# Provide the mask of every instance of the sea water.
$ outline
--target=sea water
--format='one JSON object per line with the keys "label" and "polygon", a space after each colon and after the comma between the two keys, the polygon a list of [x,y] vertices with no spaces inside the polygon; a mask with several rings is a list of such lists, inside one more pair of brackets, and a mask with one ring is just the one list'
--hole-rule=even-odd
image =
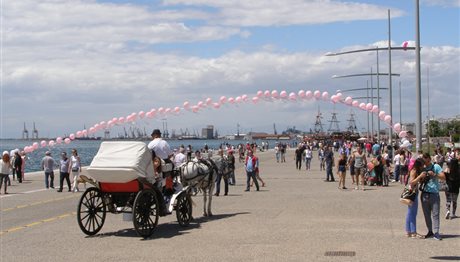
{"label": "sea water", "polygon": [[[64,143],[50,147],[41,147],[33,152],[28,154],[26,163],[25,172],[32,172],[41,170],[40,164],[42,159],[45,155],[45,151],[50,151],[57,164],[60,159],[61,152],[66,152],[69,158],[71,155],[71,150],[75,148],[78,152],[83,166],[89,165],[96,154],[103,140],[75,140],[68,144],[64,144]],[[206,145],[211,149],[217,149],[224,144],[228,144],[236,147],[240,143],[244,144],[256,142],[259,146],[262,141],[260,140],[255,141],[239,140],[167,140],[173,150],[174,149],[178,148],[182,145],[186,147],[191,144],[193,151],[200,150]],[[26,146],[30,146],[34,142],[40,143],[40,141],[24,140],[0,140],[0,152],[7,151],[9,152],[17,148],[21,150]],[[275,141],[269,141],[270,148],[274,148]],[[142,141],[148,145],[149,141]]]}

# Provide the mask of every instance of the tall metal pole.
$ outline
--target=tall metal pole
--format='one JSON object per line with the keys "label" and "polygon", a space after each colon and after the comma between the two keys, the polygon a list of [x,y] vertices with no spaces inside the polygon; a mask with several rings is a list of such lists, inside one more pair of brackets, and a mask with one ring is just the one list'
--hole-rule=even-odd
{"label": "tall metal pole", "polygon": [[427,67],[427,90],[428,114],[427,132],[427,136],[428,150],[429,155],[430,153],[430,146],[431,128],[430,121],[431,117],[430,112],[430,96],[429,79],[429,67]]}
{"label": "tall metal pole", "polygon": [[[373,82],[373,75],[372,77],[373,72],[373,68],[371,66],[371,102],[373,105],[373,96],[374,98],[373,92],[374,94],[373,89],[374,91]],[[374,114],[371,114],[371,135],[372,133],[371,139],[373,142],[374,138]]]}
{"label": "tall metal pole", "polygon": [[[390,9],[388,9],[388,44],[389,64],[389,69],[388,73],[389,77],[389,114],[393,122],[392,105],[392,70],[391,41],[391,26]],[[392,139],[393,133],[392,126],[390,126],[389,131],[389,139],[388,141],[389,145],[392,145]]]}
{"label": "tall metal pole", "polygon": [[[369,119],[369,117],[370,115],[368,111],[367,113],[367,137],[369,141],[370,126]],[[366,84],[367,94],[367,103],[369,103],[369,80],[367,80],[367,86]]]}
{"label": "tall metal pole", "polygon": [[[378,48],[377,51],[377,105],[379,109],[381,108],[380,105],[380,92],[379,75],[379,57]],[[377,141],[380,142],[380,120],[381,119],[377,118]]]}
{"label": "tall metal pole", "polygon": [[416,150],[419,151],[422,145],[422,120],[421,97],[421,74],[420,51],[420,30],[419,7],[419,0],[415,0],[415,7],[416,16],[415,14],[416,22],[415,20],[416,27],[415,29],[416,33],[416,50],[415,48],[416,54]]}
{"label": "tall metal pole", "polygon": [[402,126],[402,108],[401,93],[401,83],[399,80],[399,122]]}

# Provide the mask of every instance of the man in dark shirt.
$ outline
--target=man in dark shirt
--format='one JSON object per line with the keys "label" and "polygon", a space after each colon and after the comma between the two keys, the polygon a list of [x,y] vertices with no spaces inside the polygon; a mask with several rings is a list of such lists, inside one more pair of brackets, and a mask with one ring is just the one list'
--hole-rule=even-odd
{"label": "man in dark shirt", "polygon": [[304,147],[301,145],[299,145],[295,152],[296,169],[301,170],[302,158],[302,156],[304,151]]}
{"label": "man in dark shirt", "polygon": [[329,182],[329,181],[333,182],[335,181],[332,170],[334,165],[334,155],[332,150],[330,146],[327,146],[324,154],[326,165],[326,169],[327,177],[326,181]]}

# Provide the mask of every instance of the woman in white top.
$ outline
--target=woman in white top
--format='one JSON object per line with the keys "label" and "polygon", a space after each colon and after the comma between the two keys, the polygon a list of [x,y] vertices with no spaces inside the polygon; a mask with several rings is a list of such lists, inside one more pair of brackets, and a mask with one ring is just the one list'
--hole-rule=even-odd
{"label": "woman in white top", "polygon": [[312,151],[309,146],[307,146],[305,152],[305,160],[306,170],[310,170],[310,165],[312,157]]}
{"label": "woman in white top", "polygon": [[69,170],[69,173],[71,173],[73,177],[73,182],[72,191],[75,192],[79,191],[78,184],[80,174],[81,170],[81,162],[76,149],[72,149],[71,164],[69,165],[71,170]]}
{"label": "woman in white top", "polygon": [[7,179],[9,175],[9,173],[12,169],[12,166],[10,162],[10,156],[8,152],[6,151],[4,151],[2,155],[2,160],[0,160],[0,191],[3,183],[4,182],[5,183],[4,192],[4,194],[8,194],[7,191]]}

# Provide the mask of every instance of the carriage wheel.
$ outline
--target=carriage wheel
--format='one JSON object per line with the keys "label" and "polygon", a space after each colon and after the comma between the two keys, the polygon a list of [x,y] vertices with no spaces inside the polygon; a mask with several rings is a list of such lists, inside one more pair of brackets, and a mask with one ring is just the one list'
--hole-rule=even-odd
{"label": "carriage wheel", "polygon": [[99,232],[103,225],[105,221],[106,215],[106,207],[103,201],[102,192],[98,189],[93,187],[86,190],[83,194],[79,202],[77,212],[77,220],[81,230],[88,235],[94,235]]}
{"label": "carriage wheel", "polygon": [[176,215],[179,225],[184,227],[189,225],[190,222],[192,218],[192,205],[190,197],[187,193],[181,193],[177,199],[176,210]]}
{"label": "carriage wheel", "polygon": [[158,222],[159,212],[159,202],[156,195],[154,191],[150,189],[146,189],[139,192],[136,197],[134,202],[133,209],[133,222],[135,229],[138,234],[144,238],[150,237],[152,235],[155,228]]}

